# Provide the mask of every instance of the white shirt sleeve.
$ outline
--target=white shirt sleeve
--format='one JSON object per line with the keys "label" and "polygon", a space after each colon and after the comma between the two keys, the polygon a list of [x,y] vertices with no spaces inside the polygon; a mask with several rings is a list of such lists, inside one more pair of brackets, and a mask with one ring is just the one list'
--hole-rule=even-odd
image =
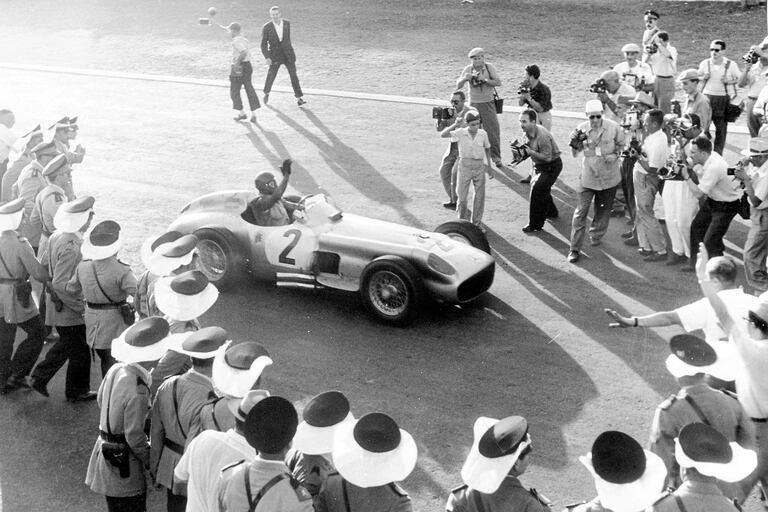
{"label": "white shirt sleeve", "polygon": [[708,299],[702,297],[702,299],[674,310],[677,314],[685,331],[688,332],[699,329],[703,329],[706,324],[706,318],[711,312],[708,306]]}

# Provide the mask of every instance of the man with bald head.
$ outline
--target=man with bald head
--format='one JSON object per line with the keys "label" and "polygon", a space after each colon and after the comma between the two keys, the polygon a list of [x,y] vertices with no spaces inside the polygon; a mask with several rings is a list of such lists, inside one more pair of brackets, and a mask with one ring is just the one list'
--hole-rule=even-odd
{"label": "man with bald head", "polygon": [[634,87],[622,81],[619,72],[612,70],[607,70],[601,74],[601,78],[605,83],[606,91],[597,93],[597,98],[603,103],[604,109],[603,114],[605,118],[615,122],[621,123],[628,106],[628,102],[634,98],[636,93]]}
{"label": "man with bald head", "polygon": [[280,168],[283,175],[281,182],[277,184],[275,177],[271,172],[262,172],[256,178],[254,184],[260,194],[247,205],[256,224],[263,226],[277,226],[290,224],[291,220],[289,212],[296,208],[295,204],[285,201],[282,197],[286,190],[291,172],[291,159],[285,159]]}

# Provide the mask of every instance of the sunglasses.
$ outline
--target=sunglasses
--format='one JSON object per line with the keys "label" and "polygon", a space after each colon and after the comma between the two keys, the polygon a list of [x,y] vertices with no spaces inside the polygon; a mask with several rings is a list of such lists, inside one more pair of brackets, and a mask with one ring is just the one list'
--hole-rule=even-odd
{"label": "sunglasses", "polygon": [[602,115],[598,114],[596,115],[588,115],[589,119],[601,119],[602,117]]}
{"label": "sunglasses", "polygon": [[710,48],[710,51],[713,52],[717,53],[721,51],[721,49],[717,48]]}
{"label": "sunglasses", "polygon": [[459,104],[460,101],[458,100],[451,100],[451,102],[450,103],[455,105]]}

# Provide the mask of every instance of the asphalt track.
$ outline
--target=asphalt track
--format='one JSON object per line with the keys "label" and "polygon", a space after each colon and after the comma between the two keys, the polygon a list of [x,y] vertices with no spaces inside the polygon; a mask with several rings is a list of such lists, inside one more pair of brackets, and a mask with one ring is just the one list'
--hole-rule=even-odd
{"label": "asphalt track", "polygon": [[[565,504],[595,495],[591,479],[576,457],[587,452],[596,434],[607,429],[622,429],[645,443],[653,408],[676,387],[662,365],[667,353],[664,339],[677,329],[611,330],[601,308],[609,307],[640,314],[689,302],[699,295],[694,277],[657,263],[644,263],[618,236],[626,227],[621,219],[614,219],[602,247],[585,249],[585,256],[577,266],[565,263],[578,168],[576,161],[565,155],[565,169],[554,191],[561,216],[537,236],[528,237],[519,230],[526,223],[528,186],[518,184],[519,175],[497,175],[487,186],[485,222],[498,265],[495,283],[489,293],[469,308],[430,307],[410,329],[395,329],[376,323],[364,312],[356,296],[324,291],[288,290],[257,283],[222,297],[202,322],[225,327],[235,339],[253,339],[266,345],[276,362],[267,375],[268,389],[301,405],[314,394],[331,388],[346,392],[357,416],[379,409],[392,415],[417,440],[420,456],[416,471],[403,483],[414,498],[417,510],[440,510],[450,488],[460,483],[459,469],[471,443],[471,426],[477,416],[525,415],[531,423],[535,458],[524,481],[550,497],[558,510]],[[298,194],[326,191],[347,211],[431,229],[453,216],[439,206],[443,193],[436,172],[445,143],[437,138],[427,107],[310,95],[308,108],[298,110],[289,94],[274,94],[269,107],[259,111],[259,125],[233,123],[228,116],[226,90],[214,87],[0,69],[0,103],[16,105],[19,128],[68,114],[80,116],[80,140],[89,153],[73,174],[77,192],[96,196],[96,217],[118,219],[128,236],[122,258],[139,270],[138,247],[144,238],[163,229],[189,199],[213,190],[250,187],[257,171],[276,167],[288,155],[295,163],[290,187]],[[50,384],[51,399],[22,391],[5,398],[0,409],[0,482],[5,512],[103,510],[103,500],[81,484],[98,425],[95,404],[65,404],[61,374]],[[503,144],[520,133],[515,114],[502,116]],[[563,148],[575,120],[556,118],[554,132]],[[732,247],[742,247],[746,231],[745,223],[735,223],[728,236]],[[160,493],[151,493],[151,510],[161,510]],[[728,140],[742,146],[744,136]],[[94,365],[92,383],[99,382]]]}

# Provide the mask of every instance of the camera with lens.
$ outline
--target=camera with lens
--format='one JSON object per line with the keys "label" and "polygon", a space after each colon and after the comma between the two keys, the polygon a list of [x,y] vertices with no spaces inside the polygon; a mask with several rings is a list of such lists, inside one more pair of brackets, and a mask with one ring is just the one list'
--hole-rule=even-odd
{"label": "camera with lens", "polygon": [[607,90],[607,85],[604,79],[600,78],[590,85],[588,90],[592,93],[605,93]]}
{"label": "camera with lens", "polygon": [[683,137],[685,133],[690,130],[693,126],[689,120],[684,118],[674,117],[667,122],[668,132],[672,137],[676,138]]}
{"label": "camera with lens", "polygon": [[639,115],[639,111],[633,106],[628,110],[626,111],[621,121],[620,126],[625,130],[642,129],[642,122]]}
{"label": "camera with lens", "polygon": [[486,83],[486,79],[482,77],[481,72],[482,71],[473,70],[471,73],[470,81],[470,85],[473,86],[480,86]]}
{"label": "camera with lens", "polygon": [[753,48],[747,53],[741,57],[744,62],[750,64],[754,64],[758,62],[760,58],[760,56],[757,52],[757,50]]}
{"label": "camera with lens", "polygon": [[670,156],[665,166],[658,169],[658,175],[661,179],[669,181],[684,181],[683,170],[686,165],[685,161],[675,157],[676,156]]}
{"label": "camera with lens", "polygon": [[529,157],[527,144],[526,144],[516,139],[510,143],[510,147],[512,152],[513,158],[511,165],[515,166],[523,161]]}
{"label": "camera with lens", "polygon": [[636,158],[640,155],[646,156],[642,148],[642,144],[637,137],[633,136],[630,140],[628,144],[622,152],[621,155],[622,158]]}
{"label": "camera with lens", "polygon": [[683,116],[682,115],[682,108],[679,100],[673,98],[670,102],[670,112],[676,116],[679,117]]}
{"label": "camera with lens", "polygon": [[453,118],[455,114],[455,108],[452,107],[436,106],[432,108],[432,118],[439,120],[445,120]]}
{"label": "camera with lens", "polygon": [[584,148],[584,142],[587,140],[588,136],[586,132],[582,130],[577,128],[571,133],[569,142],[569,146],[575,151],[582,151]]}
{"label": "camera with lens", "polygon": [[517,93],[519,95],[527,94],[531,92],[531,88],[529,86],[525,81],[518,86]]}
{"label": "camera with lens", "polygon": [[648,55],[657,53],[658,49],[658,45],[656,42],[652,42],[646,45],[645,46],[645,53],[650,54]]}
{"label": "camera with lens", "polygon": [[744,162],[740,161],[736,163],[734,167],[731,167],[727,168],[727,175],[730,176],[735,176],[735,171],[738,170],[743,170],[744,168]]}

